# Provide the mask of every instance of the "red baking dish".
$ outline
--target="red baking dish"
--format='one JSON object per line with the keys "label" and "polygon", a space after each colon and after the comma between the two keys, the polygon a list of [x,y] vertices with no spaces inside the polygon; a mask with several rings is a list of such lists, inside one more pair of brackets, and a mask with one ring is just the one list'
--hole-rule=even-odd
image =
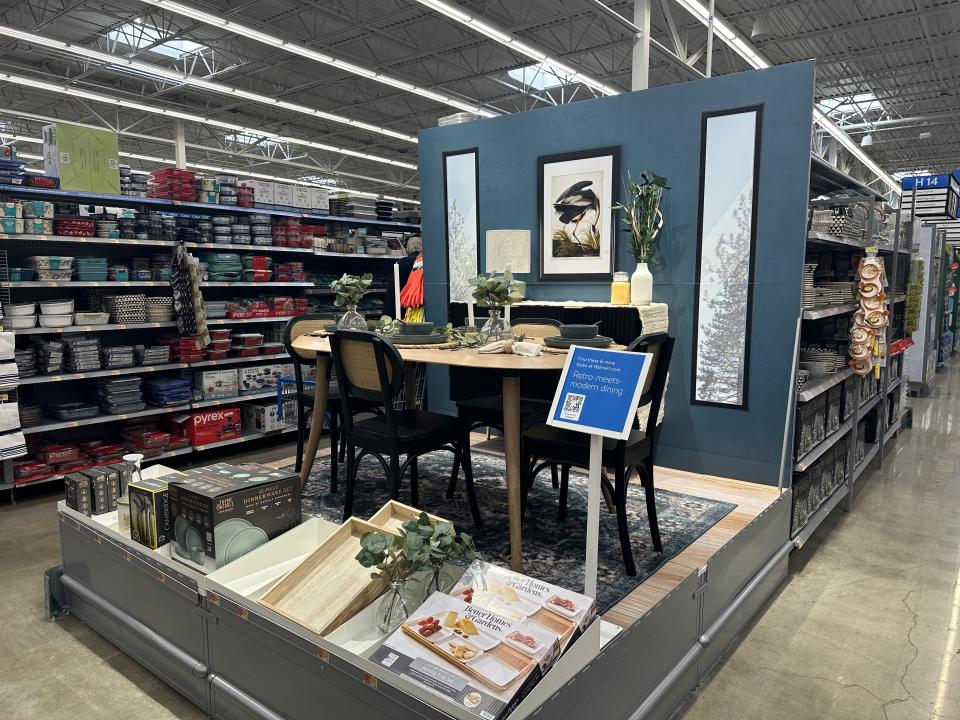
{"label": "red baking dish", "polygon": [[284,347],[283,343],[264,343],[260,348],[261,354],[266,355],[276,354],[284,352]]}
{"label": "red baking dish", "polygon": [[270,265],[270,258],[266,256],[250,256],[246,259],[250,261],[250,267],[245,269],[254,270],[268,270]]}
{"label": "red baking dish", "polygon": [[252,357],[260,355],[260,346],[248,346],[236,345],[231,348],[236,357]]}
{"label": "red baking dish", "polygon": [[57,444],[53,443],[45,446],[40,449],[40,455],[45,463],[52,465],[74,461],[81,457],[80,449],[76,446],[67,444]]}
{"label": "red baking dish", "polygon": [[222,350],[208,350],[206,353],[206,360],[218,360],[227,358],[229,350],[230,348]]}
{"label": "red baking dish", "polygon": [[156,448],[164,448],[169,442],[170,438],[170,434],[162,431],[134,430],[125,430],[122,434],[124,439],[132,443],[141,449]]}
{"label": "red baking dish", "polygon": [[207,351],[222,351],[229,350],[232,344],[232,340],[228,337],[221,339],[212,339],[210,343],[207,347]]}
{"label": "red baking dish", "polygon": [[20,480],[46,473],[47,475],[52,474],[52,468],[46,463],[35,460],[28,459],[23,461],[13,462],[13,468],[14,478]]}
{"label": "red baking dish", "polygon": [[211,340],[215,341],[222,340],[227,340],[230,338],[231,330],[229,329],[212,329],[208,332],[210,333]]}
{"label": "red baking dish", "polygon": [[189,438],[183,435],[171,435],[170,441],[167,447],[168,450],[172,450],[179,449],[190,446],[191,442]]}
{"label": "red baking dish", "polygon": [[82,457],[77,460],[63,463],[55,467],[58,473],[65,474],[82,471],[91,468],[95,466],[94,462],[88,457]]}
{"label": "red baking dish", "polygon": [[231,339],[233,343],[232,349],[236,349],[237,346],[258,346],[263,343],[264,335],[260,333],[240,333],[231,335]]}

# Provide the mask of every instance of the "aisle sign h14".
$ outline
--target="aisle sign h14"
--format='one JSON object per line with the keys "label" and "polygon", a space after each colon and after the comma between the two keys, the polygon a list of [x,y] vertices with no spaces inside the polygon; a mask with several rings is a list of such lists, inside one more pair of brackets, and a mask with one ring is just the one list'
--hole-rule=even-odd
{"label": "aisle sign h14", "polygon": [[548,424],[561,428],[618,439],[625,439],[631,430],[637,407],[650,368],[652,356],[646,353],[628,352],[573,346],[569,352],[548,418]]}

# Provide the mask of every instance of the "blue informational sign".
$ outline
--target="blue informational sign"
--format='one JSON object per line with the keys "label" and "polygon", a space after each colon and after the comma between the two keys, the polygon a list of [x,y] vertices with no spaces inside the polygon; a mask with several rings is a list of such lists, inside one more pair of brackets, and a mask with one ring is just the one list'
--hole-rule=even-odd
{"label": "blue informational sign", "polygon": [[548,418],[548,424],[585,433],[625,440],[632,428],[637,406],[651,362],[649,354],[608,350],[575,346],[570,349]]}
{"label": "blue informational sign", "polygon": [[951,175],[955,180],[960,180],[960,170],[955,170],[950,174],[934,175],[912,176],[904,177],[901,182],[903,190],[939,189],[943,189],[950,186]]}

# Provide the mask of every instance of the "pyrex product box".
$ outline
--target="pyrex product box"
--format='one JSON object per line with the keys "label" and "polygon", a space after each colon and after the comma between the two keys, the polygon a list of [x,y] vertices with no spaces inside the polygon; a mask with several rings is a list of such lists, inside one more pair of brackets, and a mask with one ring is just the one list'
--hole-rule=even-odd
{"label": "pyrex product box", "polygon": [[194,388],[200,388],[204,399],[212,399],[236,397],[239,391],[237,369],[229,369],[196,371],[194,378]]}
{"label": "pyrex product box", "polygon": [[171,518],[167,480],[138,478],[129,482],[128,489],[131,539],[152,549],[156,549],[171,541]]}
{"label": "pyrex product box", "polygon": [[561,649],[565,650],[587,627],[596,617],[596,604],[592,598],[477,559],[470,565],[450,594],[471,604],[485,608],[505,617],[516,620],[525,619],[557,634],[560,638]]}
{"label": "pyrex product box", "polygon": [[248,404],[243,406],[243,428],[248,431],[253,430],[264,433],[284,429],[286,423],[278,417],[278,411],[276,403],[262,405]]}
{"label": "pyrex product box", "polygon": [[275,388],[280,377],[293,378],[293,366],[290,362],[273,364],[244,367],[237,369],[240,395],[257,393],[269,389]]}
{"label": "pyrex product box", "polygon": [[559,637],[538,625],[523,620],[513,621],[480,607],[441,593],[433,593],[405,624],[388,637],[369,659],[383,668],[454,702],[485,720],[499,720],[509,714],[531,690],[560,655]]}
{"label": "pyrex product box", "polygon": [[329,212],[329,191],[325,188],[313,187],[315,188],[310,188],[311,194],[311,208],[319,212],[324,213]]}
{"label": "pyrex product box", "polygon": [[312,188],[303,186],[293,186],[293,206],[300,209],[308,210],[312,208]]}
{"label": "pyrex product box", "polygon": [[253,188],[254,192],[254,201],[255,205],[271,205],[275,204],[274,189],[274,183],[271,181],[267,181],[252,179],[240,180],[238,184],[247,187]]}
{"label": "pyrex product box", "polygon": [[293,186],[285,183],[274,183],[274,205],[293,207],[294,202],[293,193]]}
{"label": "pyrex product box", "polygon": [[65,496],[65,501],[67,506],[89,517],[92,515],[92,503],[89,478],[79,473],[72,473],[64,476]]}
{"label": "pyrex product box", "polygon": [[202,445],[241,437],[241,413],[239,407],[228,407],[196,412],[173,416],[169,422],[170,427],[179,434],[186,435],[194,445]]}
{"label": "pyrex product box", "polygon": [[190,469],[170,478],[170,507],[173,520],[173,557],[203,572],[210,572],[236,559],[300,523],[301,515],[300,481],[297,475],[258,465],[238,466],[222,463],[206,467]]}

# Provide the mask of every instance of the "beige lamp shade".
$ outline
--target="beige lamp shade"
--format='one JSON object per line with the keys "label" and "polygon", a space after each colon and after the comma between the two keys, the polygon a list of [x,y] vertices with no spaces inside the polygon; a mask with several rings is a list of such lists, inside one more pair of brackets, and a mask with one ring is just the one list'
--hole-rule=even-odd
{"label": "beige lamp shade", "polygon": [[529,273],[531,269],[531,231],[524,229],[500,229],[496,230],[487,230],[485,238],[485,272],[490,273],[501,273],[508,269],[513,273]]}

